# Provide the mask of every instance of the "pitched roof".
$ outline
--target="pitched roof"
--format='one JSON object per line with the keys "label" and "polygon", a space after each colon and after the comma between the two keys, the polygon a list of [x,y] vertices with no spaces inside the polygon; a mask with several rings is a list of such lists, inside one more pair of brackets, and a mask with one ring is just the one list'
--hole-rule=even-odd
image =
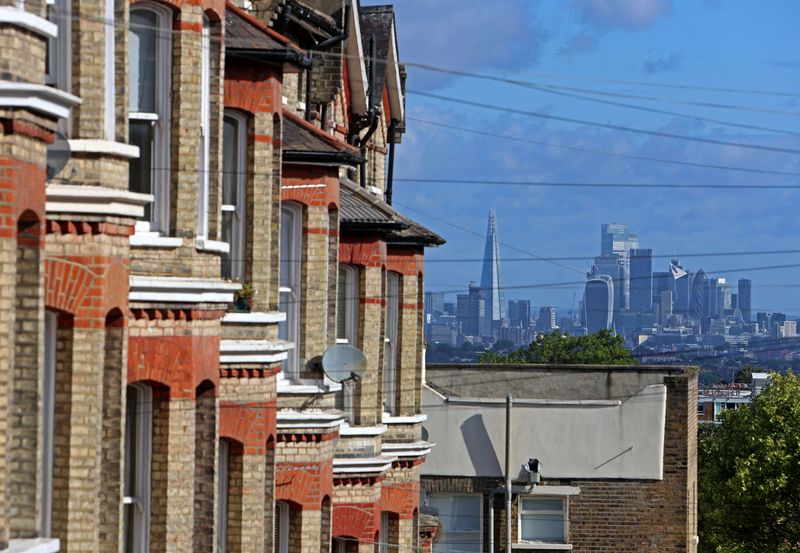
{"label": "pitched roof", "polygon": [[226,4],[225,27],[225,49],[238,50],[289,51],[297,54],[306,55],[305,51],[301,49],[287,38],[269,27],[255,17],[228,0]]}
{"label": "pitched roof", "polygon": [[378,197],[366,191],[352,181],[345,179],[340,179],[340,222],[345,227],[367,227],[377,231],[384,232],[387,242],[395,244],[409,244],[429,246],[437,246],[445,243],[444,239],[423,226],[408,218],[403,216],[388,204]]}
{"label": "pitched roof", "polygon": [[335,162],[341,162],[353,164],[360,162],[362,158],[358,149],[353,146],[335,138],[288,110],[283,110],[283,129],[282,146],[284,161],[310,161],[311,156],[324,157],[320,161]]}

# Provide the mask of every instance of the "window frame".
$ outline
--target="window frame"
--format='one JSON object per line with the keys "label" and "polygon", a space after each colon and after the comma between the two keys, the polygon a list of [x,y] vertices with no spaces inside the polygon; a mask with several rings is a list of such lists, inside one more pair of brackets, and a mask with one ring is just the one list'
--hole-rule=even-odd
{"label": "window frame", "polygon": [[277,520],[276,529],[277,531],[275,547],[275,553],[289,553],[289,526],[291,513],[289,504],[284,501],[275,501],[276,508]]}
{"label": "window frame", "polygon": [[[288,351],[288,356],[283,365],[283,372],[285,377],[290,380],[299,380],[300,366],[300,303],[302,299],[302,266],[303,224],[304,210],[302,205],[294,202],[284,202],[281,206],[280,250],[279,259],[281,264],[288,264],[285,270],[288,282],[284,282],[283,266],[279,271],[279,282],[280,310],[286,314],[286,319],[279,324],[279,337],[294,344],[293,348]],[[288,223],[292,226],[289,230],[290,243],[288,249],[284,243],[284,229]],[[289,300],[284,303],[284,294],[290,294]]]}
{"label": "window frame", "polygon": [[228,529],[228,521],[229,505],[228,500],[229,476],[230,443],[224,439],[219,441],[218,462],[217,517],[217,549],[218,553],[226,553],[227,549]]}
{"label": "window frame", "polygon": [[[225,120],[233,120],[237,147],[233,154],[235,158],[236,169],[234,174],[235,180],[233,184],[236,189],[236,204],[224,204],[227,168],[228,161],[225,155],[225,148],[223,139],[223,156],[222,163],[223,171],[222,182],[223,190],[222,195],[223,203],[221,207],[223,222],[223,234],[226,227],[224,220],[229,216],[234,218],[229,239],[230,248],[229,253],[223,256],[223,276],[236,280],[244,279],[245,270],[246,218],[247,188],[248,129],[249,119],[246,114],[234,109],[225,109],[223,119],[223,135]],[[221,235],[224,242],[225,237]]]}
{"label": "window frame", "polygon": [[[71,12],[72,4],[71,0],[46,0],[46,18],[57,26],[57,36],[48,39],[46,47],[46,59],[45,84],[66,92],[71,93],[72,46],[71,35],[72,25]],[[64,136],[69,137],[71,128],[71,117],[58,120],[58,129]]]}
{"label": "window frame", "polygon": [[[130,16],[139,11],[148,11],[156,16],[156,24],[154,28],[156,39],[156,53],[155,112],[132,111],[130,102],[133,95],[132,84],[129,91],[128,117],[129,125],[133,122],[149,122],[152,131],[151,156],[151,190],[154,200],[150,207],[150,214],[149,218],[150,230],[165,233],[169,230],[169,200],[171,160],[170,156],[171,132],[171,88],[173,59],[172,52],[172,32],[173,13],[169,8],[153,2],[145,0],[130,5]],[[129,71],[132,57],[129,53]]]}
{"label": "window frame", "polygon": [[[131,469],[135,471],[133,475],[133,489],[128,489],[129,494],[123,496],[123,505],[132,510],[133,528],[127,526],[128,512],[125,513],[126,533],[123,539],[123,545],[127,553],[129,538],[132,545],[131,553],[145,553],[149,552],[151,505],[151,484],[153,421],[153,391],[150,386],[138,383],[128,385],[126,390],[127,400],[130,401],[130,396],[135,396],[135,404],[132,410],[130,405],[127,406],[124,450],[125,456],[125,472],[123,486],[123,494],[130,483]],[[136,443],[131,443],[131,429],[135,429],[133,433]],[[129,459],[135,459],[134,467],[130,467]],[[132,457],[130,447],[135,448]]]}
{"label": "window frame", "polygon": [[58,314],[47,309],[45,313],[44,342],[44,369],[42,377],[42,444],[40,514],[41,533],[42,537],[50,537],[52,533],[53,481],[55,426],[55,391],[58,323]]}
{"label": "window frame", "polygon": [[[569,544],[569,504],[568,497],[562,496],[540,495],[520,495],[518,498],[517,521],[517,539],[518,543]],[[563,538],[559,541],[540,539],[523,539],[523,514],[554,515],[561,515],[563,523]],[[552,510],[526,510],[523,508],[525,500],[561,501],[562,509],[558,511]]]}
{"label": "window frame", "polygon": [[210,169],[211,99],[211,25],[207,14],[203,14],[201,36],[201,68],[200,91],[200,139],[198,176],[197,217],[196,234],[198,239],[205,239],[209,238],[210,198]]}
{"label": "window frame", "polygon": [[115,113],[116,109],[116,84],[115,79],[116,75],[115,52],[116,47],[115,32],[115,0],[104,0],[105,15],[104,28],[104,130],[106,139],[110,141],[116,141],[115,125],[116,121]]}
{"label": "window frame", "polygon": [[[462,534],[477,535],[479,543],[467,542],[462,543],[476,546],[475,553],[483,553],[484,541],[483,529],[484,521],[484,495],[479,493],[430,493],[426,495],[426,503],[430,506],[431,499],[435,500],[445,498],[448,500],[448,512],[443,521],[440,517],[441,527],[441,536],[438,543],[434,544],[433,553],[438,553],[436,547],[440,543],[447,552],[452,543],[448,543],[447,534]],[[477,529],[469,530],[454,530],[449,528],[455,518],[453,504],[455,498],[469,498],[475,500],[479,507],[479,511],[477,525]],[[442,514],[437,512],[437,515]]]}
{"label": "window frame", "polygon": [[[360,299],[360,278],[361,272],[358,266],[346,264],[339,264],[339,268],[337,289],[341,295],[342,289],[342,284],[344,284],[344,296],[339,295],[337,298],[337,333],[336,344],[348,344],[354,347],[358,346],[358,330]],[[344,329],[339,328],[339,315],[344,307],[345,312],[344,319]],[[340,337],[340,330],[344,330],[344,335]]]}
{"label": "window frame", "polygon": [[389,512],[383,511],[380,515],[380,534],[379,553],[388,553],[389,516]]}
{"label": "window frame", "polygon": [[383,376],[383,411],[391,415],[397,414],[397,346],[399,330],[401,277],[398,273],[387,271],[386,276],[384,351]]}

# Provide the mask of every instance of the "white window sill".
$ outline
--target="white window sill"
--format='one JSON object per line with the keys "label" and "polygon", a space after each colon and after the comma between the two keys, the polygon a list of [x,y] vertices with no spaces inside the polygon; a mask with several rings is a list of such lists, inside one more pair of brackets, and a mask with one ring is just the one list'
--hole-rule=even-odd
{"label": "white window sill", "polygon": [[572,544],[537,542],[520,542],[512,544],[512,550],[558,550],[569,551],[573,549]]}
{"label": "white window sill", "polygon": [[279,323],[286,320],[286,313],[280,312],[230,312],[223,315],[222,324],[251,324],[256,325],[260,324]]}
{"label": "white window sill", "polygon": [[151,248],[176,248],[181,247],[183,243],[183,239],[178,237],[166,237],[157,232],[141,232],[137,229],[136,233],[129,237],[129,245],[131,246]]}
{"label": "white window sill", "polygon": [[8,548],[3,550],[3,553],[57,553],[60,549],[60,540],[47,538],[36,538],[32,539],[13,539],[9,540]]}
{"label": "white window sill", "polygon": [[196,249],[202,251],[206,251],[218,253],[230,253],[230,245],[226,242],[216,241],[198,237],[196,240]]}

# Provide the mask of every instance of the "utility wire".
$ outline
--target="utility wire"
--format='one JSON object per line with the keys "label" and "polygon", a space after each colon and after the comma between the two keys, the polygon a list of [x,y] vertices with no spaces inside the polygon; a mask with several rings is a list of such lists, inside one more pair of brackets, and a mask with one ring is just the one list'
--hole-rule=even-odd
{"label": "utility wire", "polygon": [[576,151],[643,161],[662,163],[701,168],[744,172],[769,175],[800,177],[800,172],[792,172],[714,164],[693,162],[662,158],[621,153],[617,152],[568,145],[552,142],[538,141],[510,135],[431,121],[410,116],[406,116],[406,120],[453,130],[512,141],[520,143],[524,143],[567,150]]}
{"label": "utility wire", "polygon": [[734,189],[755,190],[762,189],[789,190],[800,189],[800,185],[780,184],[715,184],[707,183],[695,184],[673,183],[652,183],[586,182],[552,181],[525,181],[451,178],[412,178],[394,177],[395,182],[442,184],[476,184],[498,186],[556,187],[561,188],[610,188],[673,189]]}
{"label": "utility wire", "polygon": [[672,139],[743,148],[777,153],[800,154],[800,150],[795,149],[728,141],[702,137],[696,137],[667,132],[636,128],[581,119],[554,115],[534,111],[524,110],[452,97],[410,89],[407,93],[441,101],[505,113],[563,122],[572,124],[585,125],[631,133]]}

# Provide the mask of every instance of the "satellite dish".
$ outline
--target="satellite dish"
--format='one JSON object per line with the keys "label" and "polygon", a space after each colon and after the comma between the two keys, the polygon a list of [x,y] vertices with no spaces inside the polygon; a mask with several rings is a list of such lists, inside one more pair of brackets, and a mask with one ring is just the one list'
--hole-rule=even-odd
{"label": "satellite dish", "polygon": [[358,349],[352,346],[344,344],[330,346],[324,353],[322,359],[322,365],[324,373],[332,380],[340,383],[349,380],[359,380],[366,368],[366,357],[364,353]]}
{"label": "satellite dish", "polygon": [[56,132],[54,142],[47,146],[46,161],[47,177],[48,181],[60,173],[70,159],[71,153],[68,140],[61,132]]}

